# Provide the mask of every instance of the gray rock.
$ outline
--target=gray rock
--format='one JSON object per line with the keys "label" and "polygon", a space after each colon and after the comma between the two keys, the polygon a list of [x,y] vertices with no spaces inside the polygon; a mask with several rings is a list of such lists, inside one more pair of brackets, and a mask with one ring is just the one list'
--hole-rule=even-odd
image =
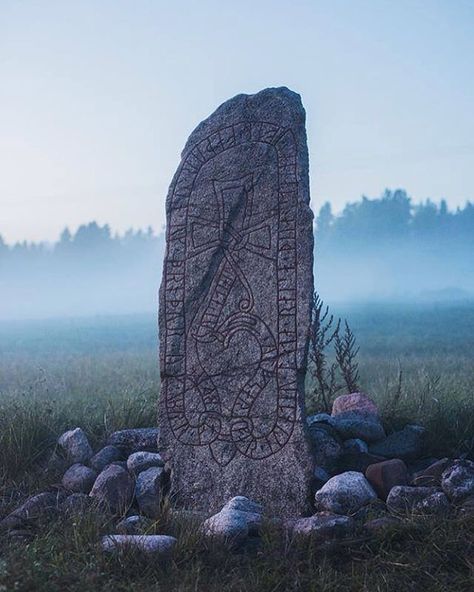
{"label": "gray rock", "polygon": [[259,514],[263,514],[263,506],[260,504],[244,496],[236,496],[229,500],[222,509],[233,510],[237,510],[250,513]]}
{"label": "gray rock", "polygon": [[309,429],[309,433],[312,446],[312,450],[315,464],[324,469],[330,471],[335,468],[338,460],[342,454],[342,444],[335,431],[328,425],[320,423],[314,423]]}
{"label": "gray rock", "polygon": [[223,508],[220,512],[207,519],[202,525],[201,530],[206,537],[215,538],[221,538],[223,541],[232,545],[238,545],[245,541],[250,534],[256,534],[261,525],[262,519],[261,514],[243,511],[231,508]]}
{"label": "gray rock", "polygon": [[146,555],[150,555],[162,557],[168,557],[172,552],[178,540],[172,536],[162,535],[139,535],[117,534],[115,535],[107,535],[102,538],[102,549],[106,552],[117,553],[137,551]]}
{"label": "gray rock", "polygon": [[77,427],[62,434],[58,440],[58,444],[65,456],[69,464],[80,463],[87,463],[93,455],[93,451],[86,435],[81,428]]}
{"label": "gray rock", "polygon": [[378,416],[353,412],[341,413],[332,418],[332,425],[337,431],[343,440],[359,438],[367,442],[377,442],[385,437],[385,432]]}
{"label": "gray rock", "polygon": [[60,510],[67,516],[77,516],[84,515],[90,508],[92,501],[88,495],[84,493],[73,493],[66,498],[60,505]]}
{"label": "gray rock", "polygon": [[121,514],[130,506],[133,500],[134,492],[134,481],[127,471],[121,467],[112,464],[105,468],[98,476],[89,495],[101,506],[110,510],[111,512]]}
{"label": "gray rock", "polygon": [[30,523],[39,519],[57,516],[59,509],[59,505],[66,496],[60,492],[43,492],[29,498],[0,522],[0,531],[4,530],[21,529]]}
{"label": "gray rock", "polygon": [[329,512],[320,512],[310,517],[297,519],[292,525],[292,530],[295,535],[312,536],[319,540],[336,539],[342,538],[354,532],[355,524],[352,518]]}
{"label": "gray rock", "polygon": [[107,445],[97,452],[91,459],[89,463],[92,469],[99,473],[110,464],[123,459],[123,455],[122,451],[118,448],[111,445]]}
{"label": "gray rock", "polygon": [[443,490],[450,499],[455,503],[460,503],[465,499],[474,494],[474,462],[466,459],[464,460],[457,460],[448,468],[443,472],[442,476],[441,485]]}
{"label": "gray rock", "polygon": [[343,442],[343,452],[350,454],[364,453],[368,453],[368,447],[367,443],[359,438],[353,438],[347,440]]}
{"label": "gray rock", "polygon": [[97,477],[97,473],[92,469],[81,464],[77,463],[74,464],[67,470],[62,479],[62,485],[66,490],[77,493],[89,493]]}
{"label": "gray rock", "polygon": [[108,445],[112,445],[122,450],[126,453],[129,454],[143,450],[153,452],[157,452],[157,443],[160,431],[159,428],[150,427],[148,428],[141,428],[127,429],[114,432],[108,437],[107,442]]}
{"label": "gray rock", "polygon": [[328,414],[326,413],[317,413],[319,414],[312,415],[307,417],[306,420],[308,427],[311,427],[319,423],[321,424],[332,425],[333,418]]}
{"label": "gray rock", "polygon": [[357,453],[343,453],[339,459],[337,465],[337,472],[343,472],[352,471],[365,473],[366,469],[372,464],[386,460],[384,457],[375,455],[368,453],[361,452]]}
{"label": "gray rock", "polygon": [[164,467],[164,462],[160,454],[144,451],[140,451],[142,452],[137,452],[130,455],[127,460],[127,467],[130,473],[137,475],[141,472],[148,469],[152,467]]}
{"label": "gray rock", "polygon": [[157,518],[160,513],[162,493],[162,483],[164,471],[162,467],[151,467],[146,470],[141,472],[137,477],[135,488],[135,496],[141,513],[151,518]]}
{"label": "gray rock", "polygon": [[370,453],[383,456],[387,458],[399,458],[405,460],[413,459],[421,455],[423,450],[425,429],[421,426],[415,425],[408,425],[401,430],[391,434],[381,441],[371,445],[369,448]]}
{"label": "gray rock", "polygon": [[315,494],[315,507],[317,511],[326,511],[333,512],[337,514],[352,514],[371,502],[377,499],[377,495],[362,473],[349,471],[333,477]]}
{"label": "gray rock", "polygon": [[320,467],[316,466],[313,473],[313,479],[314,491],[319,490],[330,478],[330,474],[324,469]]}
{"label": "gray rock", "polygon": [[134,515],[126,518],[122,520],[117,524],[116,529],[119,534],[123,534],[138,535],[143,534],[150,529],[153,524],[152,520],[144,516]]}
{"label": "gray rock", "polygon": [[447,498],[439,488],[433,487],[424,487],[394,486],[391,490],[387,498],[387,507],[389,511],[398,514],[408,513],[431,514],[441,514],[446,513],[449,509],[449,502]]}
{"label": "gray rock", "polygon": [[241,495],[262,501],[272,515],[299,514],[308,508],[313,464],[306,436],[303,402],[313,284],[313,216],[309,204],[309,182],[304,110],[299,96],[285,88],[271,88],[250,96],[240,95],[223,104],[191,134],[182,154],[182,161],[171,184],[167,200],[167,248],[160,294],[160,364],[163,380],[159,404],[160,450],[165,461],[172,464],[171,494],[180,506],[216,512],[230,496]]}

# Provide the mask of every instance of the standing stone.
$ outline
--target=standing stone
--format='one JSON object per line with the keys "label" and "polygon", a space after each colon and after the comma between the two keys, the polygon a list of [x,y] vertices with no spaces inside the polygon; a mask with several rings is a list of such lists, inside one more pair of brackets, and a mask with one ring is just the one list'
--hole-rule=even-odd
{"label": "standing stone", "polygon": [[313,216],[309,206],[308,158],[305,128],[305,113],[299,96],[286,88],[269,88],[255,95],[238,95],[221,106],[195,129],[186,145],[167,198],[167,246],[160,296],[160,358],[162,382],[159,450],[172,467],[172,495],[182,507],[216,513],[230,497],[242,495],[264,504],[272,514],[297,514],[306,509],[312,475],[312,463],[304,425],[304,388],[313,287]]}

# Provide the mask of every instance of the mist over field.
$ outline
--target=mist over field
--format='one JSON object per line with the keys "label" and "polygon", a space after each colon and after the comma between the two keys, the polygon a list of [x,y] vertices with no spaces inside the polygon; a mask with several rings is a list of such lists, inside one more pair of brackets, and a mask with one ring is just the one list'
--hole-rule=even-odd
{"label": "mist over field", "polygon": [[[414,205],[404,190],[387,191],[380,198],[364,198],[347,205],[339,215],[333,214],[330,204],[323,204],[315,214],[315,287],[327,303],[400,302],[456,302],[474,300],[474,204],[467,202],[465,207],[450,212],[445,202],[436,204],[428,200],[420,205]],[[113,314],[148,313],[156,311],[165,244],[164,232],[157,233],[151,228],[114,235],[108,226],[92,222],[81,226],[73,234],[66,228],[55,244],[25,242],[7,246],[0,238],[0,320]]]}

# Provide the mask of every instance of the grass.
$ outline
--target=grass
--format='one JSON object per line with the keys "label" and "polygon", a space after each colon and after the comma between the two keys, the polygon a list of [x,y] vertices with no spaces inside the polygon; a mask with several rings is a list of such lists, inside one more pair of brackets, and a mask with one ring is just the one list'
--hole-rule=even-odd
{"label": "grass", "polygon": [[[153,528],[157,532],[178,535],[179,546],[172,562],[166,566],[142,561],[132,555],[116,559],[103,555],[97,546],[101,535],[112,531],[109,518],[94,513],[75,520],[61,519],[39,526],[37,538],[27,544],[15,544],[0,536],[0,591],[113,591],[203,590],[208,591],[339,591],[471,590],[474,584],[474,525],[471,517],[450,520],[415,518],[372,541],[360,534],[337,550],[322,549],[313,543],[290,541],[272,525],[267,525],[259,547],[244,553],[229,553],[218,545],[210,546],[200,538],[195,526],[183,523],[165,513]],[[119,428],[155,425],[159,384],[154,317],[132,317],[2,324],[0,328],[0,518],[25,497],[51,484],[51,477],[36,467],[64,430],[79,425],[86,430],[94,446],[100,445],[106,434]],[[474,403],[471,390],[474,383],[474,307],[358,307],[345,307],[335,312],[347,317],[360,343],[361,386],[378,401],[387,428],[393,429],[411,421],[427,426],[429,437],[426,454],[440,457],[474,453]],[[317,410],[308,383],[308,410]]]}

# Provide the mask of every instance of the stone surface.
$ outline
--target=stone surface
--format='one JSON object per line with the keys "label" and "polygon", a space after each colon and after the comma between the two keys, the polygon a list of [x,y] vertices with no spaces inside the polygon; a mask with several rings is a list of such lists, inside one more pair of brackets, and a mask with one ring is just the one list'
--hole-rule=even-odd
{"label": "stone surface", "polygon": [[363,452],[356,452],[350,453],[344,452],[338,460],[337,467],[337,472],[355,471],[365,473],[368,466],[386,460],[384,457]]}
{"label": "stone surface", "polygon": [[113,464],[106,467],[98,476],[89,495],[97,501],[102,506],[115,513],[121,514],[129,507],[132,502],[134,494],[134,482],[132,478],[124,468]]}
{"label": "stone surface", "polygon": [[122,520],[118,523],[116,527],[117,533],[122,534],[127,534],[136,535],[143,534],[153,525],[153,521],[146,517],[137,515],[132,515]]}
{"label": "stone surface", "polygon": [[394,432],[381,441],[371,445],[369,448],[370,453],[383,456],[389,458],[399,458],[405,460],[409,460],[420,456],[423,450],[425,429],[421,426],[415,425],[409,425],[399,431]]}
{"label": "stone surface", "polygon": [[66,498],[60,505],[60,510],[67,516],[71,516],[82,515],[89,510],[92,502],[91,498],[87,494],[83,493],[73,493]]}
{"label": "stone surface", "polygon": [[449,502],[446,496],[439,488],[433,487],[424,487],[394,486],[387,497],[387,507],[391,512],[396,513],[445,514],[449,509]]}
{"label": "stone surface", "polygon": [[172,536],[162,535],[138,535],[116,534],[114,535],[107,535],[102,538],[102,549],[106,552],[124,552],[137,551],[147,555],[166,557],[172,552],[178,540]]}
{"label": "stone surface", "polygon": [[343,453],[349,454],[368,453],[368,446],[366,442],[359,438],[352,438],[343,442]]}
{"label": "stone surface", "polygon": [[263,513],[263,507],[260,503],[255,502],[244,496],[236,496],[228,501],[225,505],[223,509],[244,511],[245,512],[261,514]]}
{"label": "stone surface", "polygon": [[453,464],[453,461],[447,458],[443,458],[431,464],[427,467],[413,473],[413,484],[419,486],[440,486],[443,472],[450,466]]}
{"label": "stone surface", "polygon": [[79,463],[75,463],[65,473],[62,479],[62,485],[66,490],[77,493],[89,493],[97,477],[96,471]]}
{"label": "stone surface", "polygon": [[376,442],[385,438],[385,432],[381,422],[377,415],[370,414],[366,414],[355,412],[349,412],[345,413],[341,413],[332,418],[331,424],[336,430],[343,440],[359,438],[367,442]]}
{"label": "stone surface", "polygon": [[92,456],[93,452],[86,435],[80,427],[78,427],[62,434],[58,440],[58,444],[61,450],[64,454],[69,464],[80,463],[87,463]]}
{"label": "stone surface", "polygon": [[298,519],[292,523],[291,528],[292,532],[296,535],[312,536],[319,540],[336,539],[341,538],[350,534],[354,531],[355,524],[353,519],[349,517],[329,512],[320,512],[310,517],[302,518]]}
{"label": "stone surface", "polygon": [[408,471],[404,462],[399,459],[393,459],[374,464],[368,466],[365,473],[367,479],[381,499],[385,500],[393,487],[397,485],[408,485]]}
{"label": "stone surface", "polygon": [[318,490],[330,479],[330,475],[326,470],[321,467],[315,466],[313,474],[313,487],[314,491]]}
{"label": "stone surface", "polygon": [[332,477],[315,495],[315,506],[316,510],[333,512],[339,514],[352,514],[354,513],[377,498],[376,493],[362,473],[350,471]]}
{"label": "stone surface", "polygon": [[164,462],[160,454],[146,451],[140,451],[142,452],[137,452],[130,455],[127,460],[127,468],[132,474],[137,475],[143,471],[148,469],[152,467],[164,467]]}
{"label": "stone surface", "polygon": [[109,465],[117,461],[121,461],[123,458],[123,454],[121,450],[115,446],[107,445],[97,452],[91,459],[89,463],[90,467],[99,473]]}
{"label": "stone surface", "polygon": [[150,428],[141,428],[127,429],[114,432],[107,438],[107,444],[115,446],[128,454],[135,452],[144,450],[152,452],[157,452],[157,443],[159,435],[159,428],[148,427]]}
{"label": "stone surface", "polygon": [[366,415],[373,415],[378,417],[378,410],[377,406],[373,400],[363,393],[356,392],[351,394],[341,395],[334,400],[332,408],[332,416],[337,416],[339,415],[353,412]]}
{"label": "stone surface", "polygon": [[243,511],[233,508],[228,508],[224,507],[221,511],[207,519],[201,526],[201,530],[206,537],[219,538],[228,543],[235,544],[239,544],[245,541],[249,535],[253,535],[257,534],[262,522],[262,515],[259,513]]}
{"label": "stone surface", "polygon": [[4,530],[21,529],[31,522],[39,519],[56,515],[58,512],[60,504],[66,496],[60,492],[43,492],[29,498],[0,522],[0,531]]}
{"label": "stone surface", "polygon": [[474,495],[474,462],[467,460],[457,460],[448,468],[443,472],[441,481],[442,489],[451,500],[455,503],[459,503],[470,496]]}
{"label": "stone surface", "polygon": [[338,460],[342,454],[342,443],[334,429],[329,425],[321,423],[315,423],[309,427],[309,432],[313,456],[316,465],[329,471],[335,468]]}
{"label": "stone surface", "polygon": [[306,509],[311,485],[312,461],[305,431],[303,400],[313,282],[313,217],[309,205],[308,160],[305,127],[305,113],[298,95],[285,88],[273,88],[250,96],[241,94],[223,104],[190,135],[167,197],[167,246],[160,295],[160,354],[162,385],[160,400],[160,449],[166,462],[170,462],[172,495],[181,507],[217,511],[231,496],[244,495],[263,503],[271,514],[299,514]]}
{"label": "stone surface", "polygon": [[135,490],[135,495],[138,506],[141,513],[151,518],[157,518],[160,512],[162,493],[162,483],[164,471],[163,467],[151,467],[139,473],[136,481]]}

